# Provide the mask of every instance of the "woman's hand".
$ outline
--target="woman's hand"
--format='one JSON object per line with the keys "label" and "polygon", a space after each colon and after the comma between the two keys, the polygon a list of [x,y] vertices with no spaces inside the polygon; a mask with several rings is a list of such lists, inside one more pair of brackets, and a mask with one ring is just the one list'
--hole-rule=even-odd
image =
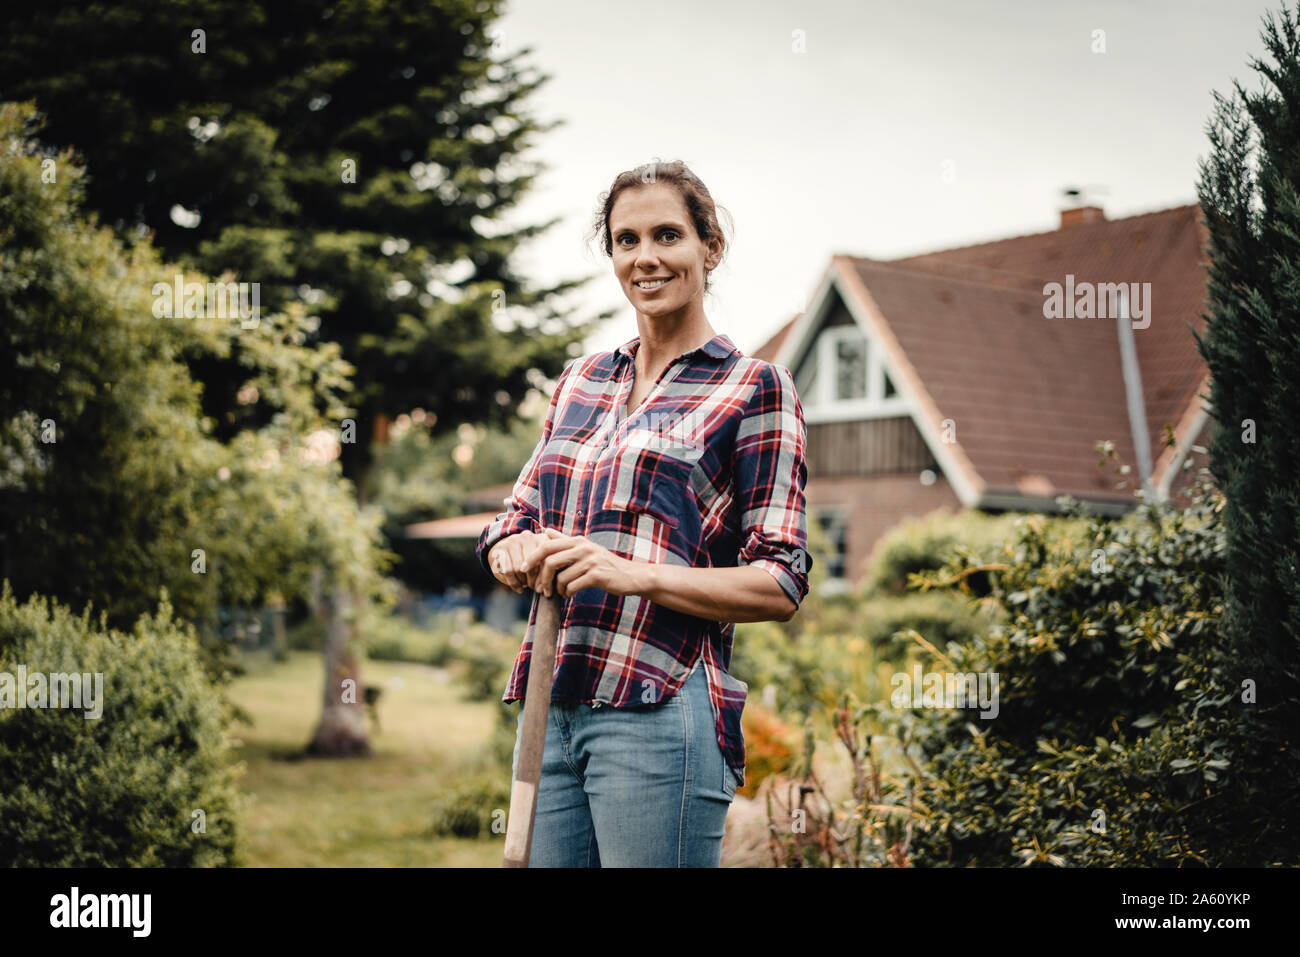
{"label": "woman's hand", "polygon": [[520,566],[528,586],[548,597],[554,592],[563,597],[569,597],[587,587],[599,587],[614,595],[639,594],[643,586],[643,576],[647,563],[633,561],[620,557],[583,536],[567,536],[551,528],[545,528]]}
{"label": "woman's hand", "polygon": [[523,531],[508,536],[497,542],[488,553],[488,563],[498,581],[520,594],[525,587],[533,587],[521,567],[526,559],[546,537],[530,531]]}

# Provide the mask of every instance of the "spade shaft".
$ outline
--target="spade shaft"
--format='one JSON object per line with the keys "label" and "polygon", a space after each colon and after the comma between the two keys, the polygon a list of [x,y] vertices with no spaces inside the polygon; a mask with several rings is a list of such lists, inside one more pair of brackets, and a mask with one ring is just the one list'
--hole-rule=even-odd
{"label": "spade shaft", "polygon": [[506,834],[503,867],[528,867],[531,848],[552,688],[553,672],[561,613],[561,598],[553,593],[549,598],[536,592],[537,604],[525,696],[521,719],[520,744],[511,791]]}

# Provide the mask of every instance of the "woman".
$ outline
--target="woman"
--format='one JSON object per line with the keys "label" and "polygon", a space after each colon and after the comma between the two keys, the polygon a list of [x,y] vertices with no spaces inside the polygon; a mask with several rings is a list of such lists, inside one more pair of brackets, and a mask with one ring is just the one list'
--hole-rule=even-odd
{"label": "woman", "polygon": [[[809,570],[804,505],[806,429],[789,370],[744,355],[704,316],[703,297],[726,248],[714,203],[706,187],[680,162],[622,172],[604,196],[593,228],[636,315],[638,335],[615,350],[580,358],[563,369],[537,445],[500,514],[479,538],[478,557],[488,571],[519,594],[526,588],[564,600],[530,862],[534,866],[719,866],[726,813],[745,772],[740,718],[748,688],[728,673],[735,622],[791,619],[807,591]],[[532,641],[525,639],[502,700],[520,700],[525,692]]]}

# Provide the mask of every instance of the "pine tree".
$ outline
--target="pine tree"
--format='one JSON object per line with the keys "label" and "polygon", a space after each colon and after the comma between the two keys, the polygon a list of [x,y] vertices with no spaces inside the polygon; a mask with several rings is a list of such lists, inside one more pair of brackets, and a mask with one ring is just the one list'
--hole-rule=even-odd
{"label": "pine tree", "polygon": [[[535,136],[549,128],[524,109],[526,98],[548,79],[523,63],[527,48],[505,56],[498,0],[195,0],[183,4],[116,0],[110,10],[85,0],[60,3],[11,0],[0,45],[0,88],[8,100],[33,98],[46,119],[44,139],[54,147],[75,146],[91,171],[87,205],[126,234],[148,229],[165,257],[215,276],[232,268],[240,280],[260,283],[262,308],[271,312],[300,301],[321,319],[313,338],[335,342],[356,371],[349,403],[356,411],[354,440],[344,445],[345,475],[362,484],[377,423],[419,407],[434,416],[436,432],[467,422],[507,427],[526,392],[558,373],[589,326],[572,321],[563,297],[583,280],[534,288],[510,266],[515,247],[551,224],[504,229],[499,217],[520,201],[542,168],[524,159]],[[196,363],[207,411],[225,435],[258,423],[269,411],[235,399],[242,377],[237,351],[227,363]]]}
{"label": "pine tree", "polygon": [[1282,734],[1281,748],[1300,724],[1300,433],[1296,427],[1300,416],[1300,5],[1265,18],[1262,36],[1272,63],[1252,58],[1251,65],[1265,80],[1258,92],[1248,92],[1236,81],[1231,96],[1215,95],[1216,110],[1207,128],[1213,152],[1201,162],[1198,192],[1210,238],[1208,326],[1197,344],[1212,373],[1210,403],[1217,426],[1210,450],[1210,467],[1226,499],[1224,517],[1228,568],[1226,626],[1245,678],[1256,682],[1258,713]]}

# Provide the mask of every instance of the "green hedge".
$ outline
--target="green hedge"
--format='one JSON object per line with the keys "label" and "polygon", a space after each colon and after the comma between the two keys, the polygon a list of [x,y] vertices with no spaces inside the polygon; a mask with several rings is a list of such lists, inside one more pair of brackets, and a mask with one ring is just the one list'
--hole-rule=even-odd
{"label": "green hedge", "polygon": [[[1009,569],[993,579],[993,595],[1008,619],[966,645],[948,644],[946,661],[931,660],[930,669],[999,674],[1000,711],[989,721],[970,710],[878,710],[893,735],[909,737],[925,773],[915,780],[918,804],[927,810],[914,837],[914,862],[923,865],[1189,866],[1300,864],[1294,801],[1300,787],[1300,764],[1283,730],[1264,725],[1256,706],[1242,699],[1249,668],[1232,656],[1223,639],[1223,535],[1218,518],[1222,499],[1205,488],[1203,500],[1184,510],[1144,505],[1120,522],[1089,518],[1087,535],[1076,535],[1077,520],[1035,519],[1022,524]],[[961,558],[943,572],[949,576],[972,563]]]}
{"label": "green hedge", "polygon": [[[889,698],[893,672],[907,670],[926,650],[922,640],[938,648],[970,642],[1000,619],[1001,609],[979,598],[989,592],[988,572],[968,576],[972,594],[943,589],[921,592],[904,590],[909,574],[938,570],[960,552],[984,563],[1008,562],[1011,552],[1006,540],[1016,538],[1016,524],[1026,517],[1019,513],[991,516],[970,510],[958,513],[937,512],[918,520],[905,520],[881,538],[862,582],[852,590],[829,597],[811,591],[792,622],[741,623],[737,626],[730,671],[749,685],[751,695],[760,700],[768,684],[775,688],[775,713],[788,723],[801,724],[812,715],[821,734],[831,734],[829,721],[846,693],[865,703]],[[818,538],[810,528],[810,549]],[[1081,519],[1068,519],[1072,526],[1081,526]]]}
{"label": "green hedge", "polygon": [[[959,546],[985,561],[1001,560],[1003,543],[1016,537],[1016,525],[1025,517],[1025,513],[1007,513],[992,515],[975,510],[964,510],[956,513],[937,511],[920,518],[905,519],[881,536],[874,547],[861,586],[861,594],[902,594],[907,590],[909,574],[936,571],[946,564]],[[972,580],[972,590],[979,594],[987,592],[986,578],[981,576]]]}
{"label": "green hedge", "polygon": [[967,642],[988,622],[978,612],[969,598],[949,591],[933,591],[924,593],[888,594],[858,600],[828,611],[818,630],[823,633],[860,636],[870,644],[876,656],[899,664],[918,651],[918,644],[907,633],[914,630],[931,643],[943,647],[949,641]]}
{"label": "green hedge", "polygon": [[164,590],[158,612],[140,617],[129,635],[94,624],[88,611],[76,617],[66,607],[35,595],[19,606],[7,581],[0,597],[0,671],[18,678],[20,664],[28,674],[75,673],[102,674],[101,716],[87,719],[84,707],[0,707],[0,859],[9,866],[107,867],[130,866],[234,866],[237,840],[235,770],[230,763],[226,705],[199,665],[199,642],[192,629],[175,621]]}

